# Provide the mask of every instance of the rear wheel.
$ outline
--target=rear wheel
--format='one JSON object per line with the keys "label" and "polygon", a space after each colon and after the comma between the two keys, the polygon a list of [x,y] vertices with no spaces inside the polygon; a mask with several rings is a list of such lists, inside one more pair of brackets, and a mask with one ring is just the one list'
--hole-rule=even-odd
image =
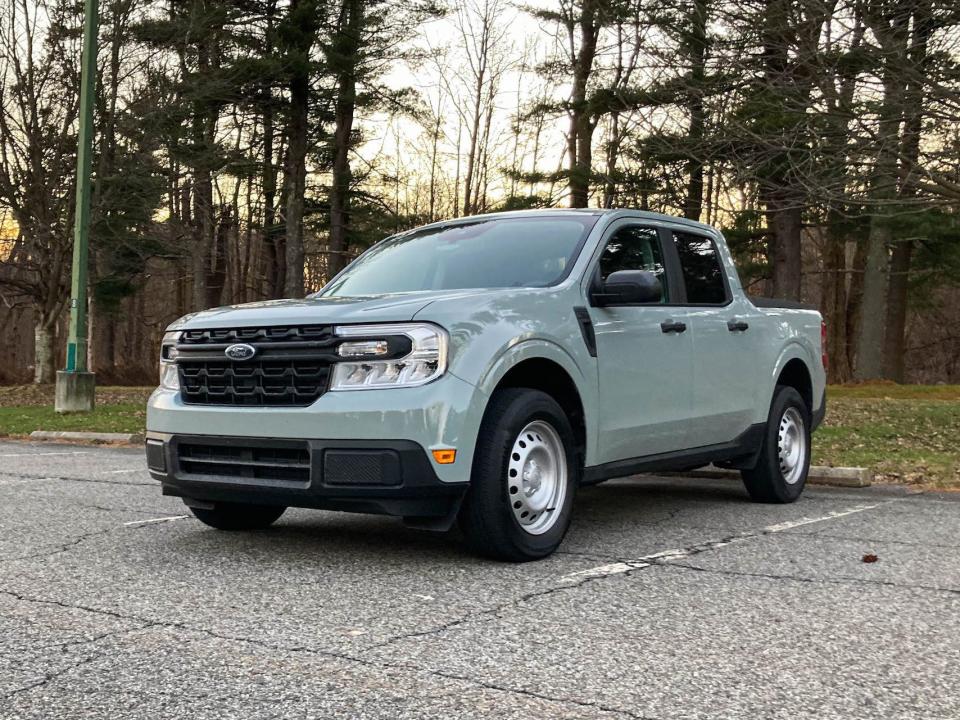
{"label": "rear wheel", "polygon": [[777,386],[772,402],[763,444],[756,467],[741,473],[750,498],[756,502],[777,503],[794,502],[801,494],[805,485],[810,463],[810,411],[800,394],[793,387]]}
{"label": "rear wheel", "polygon": [[491,400],[481,427],[472,471],[470,488],[459,516],[459,522],[469,546],[476,552],[498,559],[519,562],[542,558],[552,553],[560,544],[570,523],[573,499],[580,477],[573,432],[565,414],[553,398],[540,391],[522,388],[509,388],[497,392]]}
{"label": "rear wheel", "polygon": [[213,509],[190,508],[192,513],[203,523],[216,529],[228,531],[239,531],[263,529],[269,526],[283,514],[286,508],[282,506],[226,503],[217,503]]}

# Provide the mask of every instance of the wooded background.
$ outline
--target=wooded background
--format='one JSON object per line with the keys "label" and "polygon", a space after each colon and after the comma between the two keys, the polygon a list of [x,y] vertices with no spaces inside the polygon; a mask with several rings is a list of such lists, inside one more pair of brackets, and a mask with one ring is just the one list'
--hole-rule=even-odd
{"label": "wooded background", "polygon": [[[637,207],[715,223],[727,236],[749,292],[816,303],[828,321],[831,380],[960,381],[960,6],[953,0],[558,0],[520,6],[505,0],[406,1],[356,0],[102,0],[97,92],[91,266],[92,366],[102,382],[153,383],[160,332],[169,321],[187,312],[221,304],[302,295],[319,287],[370,243],[393,232],[438,219],[506,209],[563,206]],[[0,382],[49,382],[62,359],[72,246],[82,6],[78,0],[6,0],[0,17]]]}

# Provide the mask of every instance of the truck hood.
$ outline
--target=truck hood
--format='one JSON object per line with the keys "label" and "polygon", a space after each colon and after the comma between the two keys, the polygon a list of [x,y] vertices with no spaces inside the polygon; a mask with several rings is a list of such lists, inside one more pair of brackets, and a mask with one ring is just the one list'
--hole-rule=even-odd
{"label": "truck hood", "polygon": [[360,297],[317,297],[298,300],[272,300],[220,307],[185,316],[171,325],[167,330],[194,329],[211,329],[233,327],[301,325],[312,324],[336,324],[410,321],[423,308],[438,300],[452,299],[490,292],[482,290],[454,290],[450,291],[431,291]]}

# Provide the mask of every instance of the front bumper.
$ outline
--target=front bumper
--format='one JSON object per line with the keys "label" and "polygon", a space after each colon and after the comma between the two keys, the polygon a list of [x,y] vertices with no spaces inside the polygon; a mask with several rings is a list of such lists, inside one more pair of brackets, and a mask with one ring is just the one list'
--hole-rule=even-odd
{"label": "front bumper", "polygon": [[395,515],[411,518],[453,517],[467,487],[466,483],[442,482],[437,476],[424,448],[410,441],[281,440],[266,438],[171,434],[148,432],[146,440],[147,463],[152,476],[161,482],[164,494],[183,498],[187,504],[201,507],[219,502],[264,504]]}
{"label": "front bumper", "polygon": [[[419,387],[327,392],[308,407],[242,407],[184,404],[179,392],[158,388],[148,402],[146,428],[149,433],[237,438],[270,438],[288,440],[364,442],[367,447],[378,447],[396,441],[409,441],[427,451],[429,466],[440,483],[468,483],[475,445],[486,401],[480,390],[448,372],[436,381]],[[437,449],[457,449],[456,462],[443,465],[434,462],[429,452]]]}

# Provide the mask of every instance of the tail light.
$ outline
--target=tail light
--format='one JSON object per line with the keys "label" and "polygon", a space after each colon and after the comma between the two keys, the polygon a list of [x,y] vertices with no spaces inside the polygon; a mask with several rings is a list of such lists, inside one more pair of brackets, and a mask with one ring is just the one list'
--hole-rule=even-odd
{"label": "tail light", "polygon": [[826,321],[821,321],[821,339],[822,361],[822,365],[825,371],[828,369],[829,361],[828,354]]}

